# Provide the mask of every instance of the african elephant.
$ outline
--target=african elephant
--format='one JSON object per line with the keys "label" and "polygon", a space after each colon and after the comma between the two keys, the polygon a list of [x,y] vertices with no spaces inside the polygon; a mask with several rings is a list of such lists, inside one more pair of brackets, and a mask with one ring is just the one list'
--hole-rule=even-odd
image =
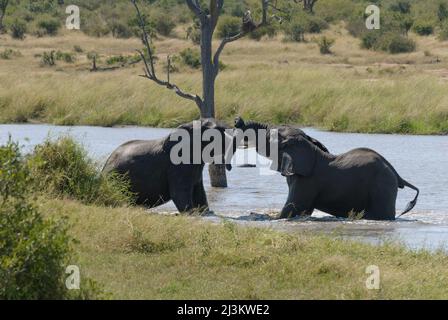
{"label": "african elephant", "polygon": [[[208,211],[207,197],[204,188],[202,175],[205,162],[202,156],[202,152],[205,148],[212,149],[211,153],[212,159],[221,159],[221,164],[231,162],[225,159],[225,150],[229,150],[229,146],[233,146],[230,158],[235,150],[234,139],[231,134],[232,130],[211,120],[202,120],[180,126],[167,137],[156,140],[148,140],[130,141],[117,148],[109,157],[104,167],[103,172],[107,173],[112,171],[121,174],[126,174],[130,182],[131,191],[136,195],[136,204],[148,207],[155,207],[172,200],[180,212],[190,212],[194,210]],[[219,155],[213,148],[220,141],[214,137],[202,140],[203,134],[209,129],[216,129],[207,131],[218,133],[222,144],[217,150],[223,150]],[[199,134],[199,143],[197,149],[193,144],[193,136]],[[187,157],[180,161],[173,161],[173,156]],[[178,150],[182,143],[190,150]],[[232,169],[231,164],[226,164],[227,171]],[[199,159],[196,157],[200,152]],[[196,122],[197,127],[193,127]]]}
{"label": "african elephant", "polygon": [[[415,197],[408,205],[402,215],[412,210],[416,204],[419,193],[419,189],[402,179],[390,163],[383,157],[375,151],[365,148],[359,148],[340,155],[333,155],[318,141],[306,135],[302,130],[289,126],[272,126],[255,122],[246,122],[241,118],[236,118],[235,127],[244,131],[251,129],[258,131],[262,129],[267,130],[266,141],[267,147],[272,133],[271,129],[276,129],[278,133],[278,159],[273,159],[271,169],[276,170],[286,177],[289,188],[287,201],[278,218],[285,218],[302,215],[312,215],[314,208],[338,217],[349,217],[354,214],[359,214],[362,218],[372,220],[395,220],[395,206],[398,188],[408,187],[414,189],[417,193]],[[257,140],[257,152],[269,158],[273,156],[268,148],[260,151]]]}

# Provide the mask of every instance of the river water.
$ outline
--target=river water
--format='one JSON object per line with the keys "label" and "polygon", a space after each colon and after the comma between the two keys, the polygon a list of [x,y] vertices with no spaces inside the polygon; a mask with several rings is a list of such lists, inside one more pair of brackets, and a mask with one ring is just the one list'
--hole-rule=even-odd
{"label": "river water", "polygon": [[[229,189],[214,189],[209,187],[208,171],[204,170],[204,178],[211,209],[220,217],[214,216],[205,218],[214,221],[219,220],[222,216],[240,223],[295,232],[312,231],[328,234],[339,237],[377,243],[385,241],[398,241],[412,248],[441,249],[448,250],[448,136],[422,136],[355,134],[324,132],[305,127],[306,133],[321,141],[334,154],[342,153],[358,147],[368,147],[381,153],[397,170],[402,177],[418,187],[421,191],[418,204],[412,212],[396,221],[390,222],[355,221],[335,218],[316,211],[311,218],[273,221],[267,220],[264,214],[279,211],[286,200],[288,189],[284,177],[267,169],[269,165],[267,159],[257,156],[254,150],[238,150],[234,159],[234,168],[228,175]],[[79,126],[75,127],[65,127],[46,125],[0,125],[0,144],[5,143],[10,135],[23,146],[25,152],[32,150],[33,146],[42,142],[48,137],[70,134],[87,148],[90,156],[103,164],[113,150],[126,141],[137,139],[154,139],[166,136],[171,130],[138,127],[108,128]],[[415,194],[411,189],[399,190],[397,205],[397,211],[401,211]],[[165,212],[174,212],[175,208],[172,202],[156,209]],[[239,167],[246,163],[257,164],[257,168]]]}

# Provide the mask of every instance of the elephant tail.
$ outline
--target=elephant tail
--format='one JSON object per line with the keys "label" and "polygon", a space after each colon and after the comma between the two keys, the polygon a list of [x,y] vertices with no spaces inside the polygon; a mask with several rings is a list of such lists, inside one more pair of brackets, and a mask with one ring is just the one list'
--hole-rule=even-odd
{"label": "elephant tail", "polygon": [[419,189],[400,177],[401,176],[398,176],[400,184],[400,187],[405,188],[403,187],[408,187],[416,191],[417,192],[415,198],[410,202],[408,204],[404,212],[399,215],[398,217],[400,217],[409,212],[414,208],[417,203],[417,201],[420,191]]}

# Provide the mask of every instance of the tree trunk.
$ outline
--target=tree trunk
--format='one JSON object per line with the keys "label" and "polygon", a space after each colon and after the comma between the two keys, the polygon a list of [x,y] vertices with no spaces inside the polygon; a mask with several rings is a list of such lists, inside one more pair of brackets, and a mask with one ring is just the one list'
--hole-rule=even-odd
{"label": "tree trunk", "polygon": [[211,184],[212,187],[225,188],[228,186],[227,181],[225,165],[218,165],[210,164],[209,167],[209,172]]}
{"label": "tree trunk", "polygon": [[[215,83],[216,75],[212,60],[212,39],[213,33],[210,21],[209,19],[207,23],[203,23],[201,27],[201,60],[203,76],[203,104],[201,110],[201,118],[215,118]],[[219,165],[209,164],[209,172],[211,184],[212,187],[225,188],[228,186],[227,181],[225,165]]]}
{"label": "tree trunk", "polygon": [[0,34],[6,33],[6,30],[3,24],[3,21],[4,15],[2,12],[0,15]]}

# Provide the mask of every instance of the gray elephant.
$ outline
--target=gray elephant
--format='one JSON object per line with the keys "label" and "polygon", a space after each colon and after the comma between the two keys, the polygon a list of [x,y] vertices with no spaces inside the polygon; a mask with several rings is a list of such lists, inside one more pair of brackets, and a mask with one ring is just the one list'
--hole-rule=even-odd
{"label": "gray elephant", "polygon": [[[231,163],[225,159],[225,149],[233,146],[230,156],[234,153],[236,146],[232,136],[226,132],[227,127],[210,120],[202,120],[196,130],[200,140],[198,149],[194,149],[193,142],[194,128],[193,123],[186,124],[179,127],[167,137],[158,140],[136,141],[130,141],[117,148],[109,157],[103,169],[105,173],[114,172],[127,175],[130,182],[131,191],[136,195],[136,204],[148,207],[155,207],[172,200],[180,212],[190,212],[194,210],[207,211],[209,207],[203,183],[203,170],[205,163],[201,153],[206,148],[212,149],[211,154],[214,159],[221,159],[221,163]],[[211,137],[208,142],[201,139],[204,132],[209,129],[214,129],[221,137],[221,147],[215,150],[222,150],[221,154],[214,154],[213,144],[219,141]],[[172,152],[174,147],[178,148],[173,154],[180,156],[186,156],[188,161],[172,162]],[[180,143],[186,143],[189,150],[179,150]],[[194,162],[193,156],[198,156],[197,152],[201,152],[199,161]],[[231,164],[226,164],[226,170],[232,170]],[[185,133],[189,135],[185,138],[181,138]]]}
{"label": "gray elephant", "polygon": [[276,129],[278,133],[278,159],[273,159],[271,169],[276,170],[286,177],[289,188],[289,194],[285,205],[278,218],[285,218],[303,215],[312,215],[314,208],[338,217],[349,217],[354,214],[361,215],[363,219],[376,220],[394,220],[396,215],[395,207],[398,188],[408,187],[414,189],[417,193],[415,197],[408,205],[402,215],[412,210],[416,204],[419,193],[419,189],[402,179],[390,163],[383,157],[375,151],[365,148],[356,149],[340,155],[332,155],[323,144],[305,134],[302,130],[289,126],[272,126],[255,122],[246,122],[241,118],[236,118],[235,127],[244,131],[252,129],[257,132],[262,129],[267,130],[266,141],[267,148],[261,150],[256,140],[257,152],[268,158],[272,156],[269,146],[272,129]]}

